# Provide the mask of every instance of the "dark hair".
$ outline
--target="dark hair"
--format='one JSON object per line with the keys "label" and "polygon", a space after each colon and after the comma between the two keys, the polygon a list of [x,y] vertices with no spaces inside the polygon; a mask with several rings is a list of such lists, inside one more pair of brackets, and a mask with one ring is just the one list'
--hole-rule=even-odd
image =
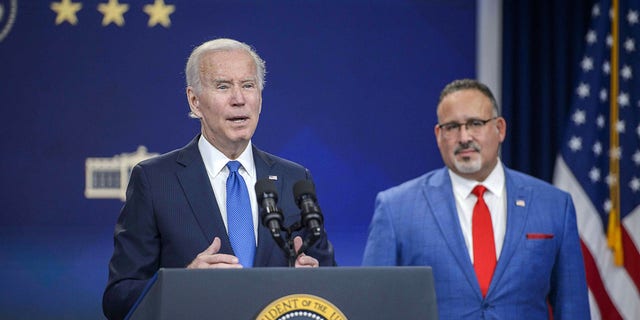
{"label": "dark hair", "polygon": [[476,80],[472,79],[459,79],[447,84],[441,92],[438,103],[438,106],[446,96],[455,92],[463,90],[478,90],[490,100],[492,104],[494,116],[499,116],[499,111],[497,102],[490,89],[484,84]]}

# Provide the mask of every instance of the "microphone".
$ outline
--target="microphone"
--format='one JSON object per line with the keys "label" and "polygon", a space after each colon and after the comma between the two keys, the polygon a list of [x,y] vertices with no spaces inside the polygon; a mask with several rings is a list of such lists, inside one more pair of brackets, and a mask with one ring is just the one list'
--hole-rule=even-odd
{"label": "microphone", "polygon": [[280,238],[281,236],[280,232],[282,227],[283,221],[284,220],[282,211],[277,206],[278,197],[275,185],[271,180],[265,178],[257,181],[255,185],[255,190],[258,202],[262,209],[261,212],[262,224],[269,229],[274,238]]}
{"label": "microphone", "polygon": [[296,204],[301,210],[301,215],[302,225],[306,227],[312,233],[314,240],[320,237],[322,232],[323,216],[321,210],[317,204],[317,201],[315,191],[315,186],[311,180],[300,180],[293,186],[293,191]]}

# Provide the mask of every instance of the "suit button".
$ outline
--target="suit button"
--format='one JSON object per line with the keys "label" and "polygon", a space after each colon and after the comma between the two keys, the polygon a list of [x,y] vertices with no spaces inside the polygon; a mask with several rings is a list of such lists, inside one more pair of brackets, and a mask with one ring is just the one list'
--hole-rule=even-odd
{"label": "suit button", "polygon": [[490,304],[486,302],[483,302],[482,305],[482,309],[486,310],[490,308]]}

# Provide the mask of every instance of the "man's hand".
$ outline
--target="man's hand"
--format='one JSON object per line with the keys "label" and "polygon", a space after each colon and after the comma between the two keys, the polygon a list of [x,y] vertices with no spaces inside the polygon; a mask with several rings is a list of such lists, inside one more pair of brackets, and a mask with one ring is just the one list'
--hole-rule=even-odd
{"label": "man's hand", "polygon": [[[319,265],[319,261],[314,258],[310,256],[308,256],[303,253],[299,255],[295,262],[295,266],[296,268],[301,267],[318,267]],[[298,236],[294,238],[294,248],[297,253],[299,249],[300,249],[303,243],[302,237]]]}
{"label": "man's hand", "polygon": [[241,268],[243,267],[239,262],[238,258],[232,255],[224,254],[217,254],[221,246],[221,240],[217,237],[215,237],[211,245],[205,250],[199,254],[197,256],[187,267],[189,269],[196,269],[219,268]]}

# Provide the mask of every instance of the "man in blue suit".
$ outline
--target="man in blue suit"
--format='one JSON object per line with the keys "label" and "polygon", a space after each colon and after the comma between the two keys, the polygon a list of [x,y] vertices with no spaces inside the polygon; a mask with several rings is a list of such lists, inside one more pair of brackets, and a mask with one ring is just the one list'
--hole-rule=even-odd
{"label": "man in blue suit", "polygon": [[506,135],[506,122],[499,114],[496,101],[488,88],[478,81],[465,79],[452,82],[443,89],[437,109],[438,124],[434,128],[437,144],[446,167],[428,173],[378,194],[362,264],[370,266],[431,266],[434,274],[439,316],[443,319],[547,319],[551,311],[555,319],[590,319],[584,267],[577,230],[575,210],[570,195],[545,182],[505,167],[499,159],[499,148]]}
{"label": "man in blue suit", "polygon": [[[187,88],[186,92],[192,116],[200,120],[202,132],[183,148],[140,163],[133,168],[127,192],[127,199],[116,224],[114,238],[114,252],[109,265],[109,280],[103,296],[103,311],[109,319],[120,319],[126,316],[150,278],[161,268],[227,268],[285,266],[289,264],[288,256],[277,245],[268,229],[259,222],[256,194],[253,187],[257,180],[267,178],[275,183],[279,196],[278,205],[284,213],[284,227],[298,220],[300,211],[296,206],[292,193],[293,186],[298,180],[311,180],[310,171],[300,165],[261,151],[251,143],[261,110],[265,70],[265,63],[249,45],[230,39],[217,39],[204,43],[193,50],[186,67]],[[227,208],[227,179],[236,174],[236,168],[245,186],[238,191],[245,200],[246,218],[240,223],[250,221],[244,242],[235,242],[230,235],[233,206]],[[333,249],[323,230],[320,238],[295,260],[295,267],[335,266]],[[294,239],[295,251],[299,252],[306,234],[302,230]],[[249,255],[238,255],[235,243],[248,244]]]}

